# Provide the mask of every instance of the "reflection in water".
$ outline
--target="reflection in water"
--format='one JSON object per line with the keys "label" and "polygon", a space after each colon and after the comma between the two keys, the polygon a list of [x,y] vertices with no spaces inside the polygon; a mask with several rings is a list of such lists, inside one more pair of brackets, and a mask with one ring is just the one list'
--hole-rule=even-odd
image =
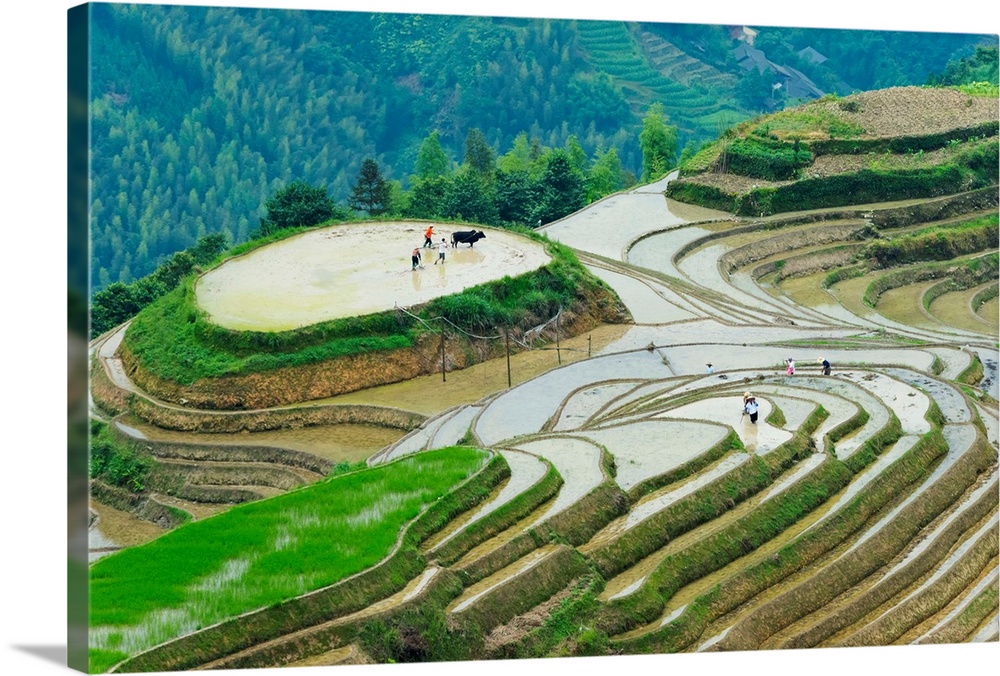
{"label": "reflection in water", "polygon": [[418,292],[421,288],[421,279],[422,275],[419,269],[415,269],[411,274],[411,278],[413,289]]}
{"label": "reflection in water", "polygon": [[745,416],[743,419],[743,430],[744,446],[747,453],[752,453],[757,449],[758,443],[758,425],[750,422],[749,416]]}
{"label": "reflection in water", "polygon": [[[486,260],[486,256],[483,250],[477,250],[473,248],[461,248],[455,248],[450,250],[449,256],[454,262],[464,264],[481,264]],[[515,257],[519,257],[523,258],[522,252],[515,252]]]}
{"label": "reflection in water", "polygon": [[438,271],[438,286],[442,287],[446,286],[446,281],[445,272],[446,264],[438,265],[435,267]]}

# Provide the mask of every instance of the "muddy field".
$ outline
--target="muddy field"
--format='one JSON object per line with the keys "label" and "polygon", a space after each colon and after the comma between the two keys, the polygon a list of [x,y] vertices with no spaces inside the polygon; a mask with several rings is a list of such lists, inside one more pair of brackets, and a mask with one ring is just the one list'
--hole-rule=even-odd
{"label": "muddy field", "polygon": [[[371,224],[341,225],[311,231],[270,245],[228,261],[202,276],[196,287],[197,302],[218,325],[237,330],[282,331],[342,317],[368,314],[400,307],[409,307],[507,275],[514,276],[539,268],[550,260],[540,244],[509,232],[488,229],[486,238],[473,245],[450,246],[451,233],[459,228],[437,227],[434,234],[435,248],[423,248],[425,223],[388,222]],[[414,248],[421,248],[421,267],[412,270],[411,253]],[[438,264],[438,248],[444,238],[448,243],[444,263]]]}

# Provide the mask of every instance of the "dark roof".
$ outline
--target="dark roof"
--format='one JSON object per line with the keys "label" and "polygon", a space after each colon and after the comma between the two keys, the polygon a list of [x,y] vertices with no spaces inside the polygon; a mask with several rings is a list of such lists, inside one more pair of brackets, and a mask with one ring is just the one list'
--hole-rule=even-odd
{"label": "dark roof", "polygon": [[789,80],[785,83],[787,96],[797,98],[818,98],[824,95],[824,92],[817,87],[805,74],[793,68],[785,66],[790,75]]}
{"label": "dark roof", "polygon": [[785,89],[785,95],[789,98],[819,98],[825,94],[807,76],[800,71],[786,65],[779,65],[767,59],[765,53],[761,50],[746,44],[741,44],[733,49],[733,54],[740,66],[747,70],[755,68],[760,72],[772,72]]}
{"label": "dark roof", "polygon": [[738,62],[746,71],[755,66],[759,71],[773,70],[777,67],[767,59],[763,51],[746,44],[741,44],[734,49],[733,53]]}
{"label": "dark roof", "polygon": [[826,61],[827,57],[820,53],[812,47],[806,47],[798,52],[798,56],[811,63],[820,64]]}

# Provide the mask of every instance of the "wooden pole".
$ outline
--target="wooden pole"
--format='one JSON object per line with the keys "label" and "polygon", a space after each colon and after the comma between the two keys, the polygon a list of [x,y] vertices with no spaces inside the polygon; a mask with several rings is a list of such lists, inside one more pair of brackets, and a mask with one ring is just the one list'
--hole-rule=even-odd
{"label": "wooden pole", "polygon": [[588,336],[588,358],[592,356],[592,334]]}
{"label": "wooden pole", "polygon": [[446,383],[446,370],[445,347],[445,328],[442,323],[441,338],[440,349],[441,353],[442,373],[442,381]]}
{"label": "wooden pole", "polygon": [[508,387],[509,389],[512,385],[510,355],[509,328],[505,327],[504,331],[505,337],[506,357],[507,373]]}
{"label": "wooden pole", "polygon": [[558,364],[562,365],[561,364],[561,354],[559,334],[559,317],[561,313],[561,308],[558,314],[557,312],[556,321],[556,332],[557,354]]}

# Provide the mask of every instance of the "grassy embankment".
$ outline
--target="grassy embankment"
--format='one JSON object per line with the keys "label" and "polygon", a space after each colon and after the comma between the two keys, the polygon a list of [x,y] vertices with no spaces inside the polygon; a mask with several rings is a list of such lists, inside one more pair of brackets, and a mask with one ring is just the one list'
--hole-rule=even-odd
{"label": "grassy embankment", "polygon": [[937,297],[946,292],[972,288],[996,278],[997,254],[993,252],[999,244],[998,225],[1000,218],[997,214],[990,214],[947,226],[936,225],[894,236],[880,237],[869,242],[859,251],[852,263],[828,271],[822,281],[822,287],[829,288],[848,279],[863,277],[871,278],[863,293],[863,302],[874,309],[880,295],[891,289],[923,281],[942,280],[921,299],[926,308]]}
{"label": "grassy embankment", "polygon": [[[506,326],[516,333],[552,317],[560,308],[569,308],[599,297],[611,298],[609,288],[586,271],[569,248],[529,233],[530,238],[543,243],[553,261],[539,269],[513,278],[505,277],[436,299],[416,310],[422,322],[394,311],[333,320],[289,331],[269,332],[228,330],[212,323],[204,311],[196,305],[193,276],[185,279],[179,287],[141,311],[133,320],[125,336],[125,344],[144,370],[165,380],[188,385],[200,379],[270,371],[279,368],[304,365],[364,353],[414,347],[421,334],[436,333],[443,320],[471,334]],[[216,263],[275,241],[272,237],[235,248]],[[299,230],[284,231],[283,236],[298,234]]]}
{"label": "grassy embankment", "polygon": [[344,475],[271,499],[239,506],[216,517],[179,528],[146,545],[123,551],[95,562],[90,571],[91,671],[104,671],[128,656],[233,616],[273,604],[334,583],[367,568],[384,558],[397,542],[401,528],[483,466],[487,454],[467,447],[456,447],[407,458],[391,464]]}

